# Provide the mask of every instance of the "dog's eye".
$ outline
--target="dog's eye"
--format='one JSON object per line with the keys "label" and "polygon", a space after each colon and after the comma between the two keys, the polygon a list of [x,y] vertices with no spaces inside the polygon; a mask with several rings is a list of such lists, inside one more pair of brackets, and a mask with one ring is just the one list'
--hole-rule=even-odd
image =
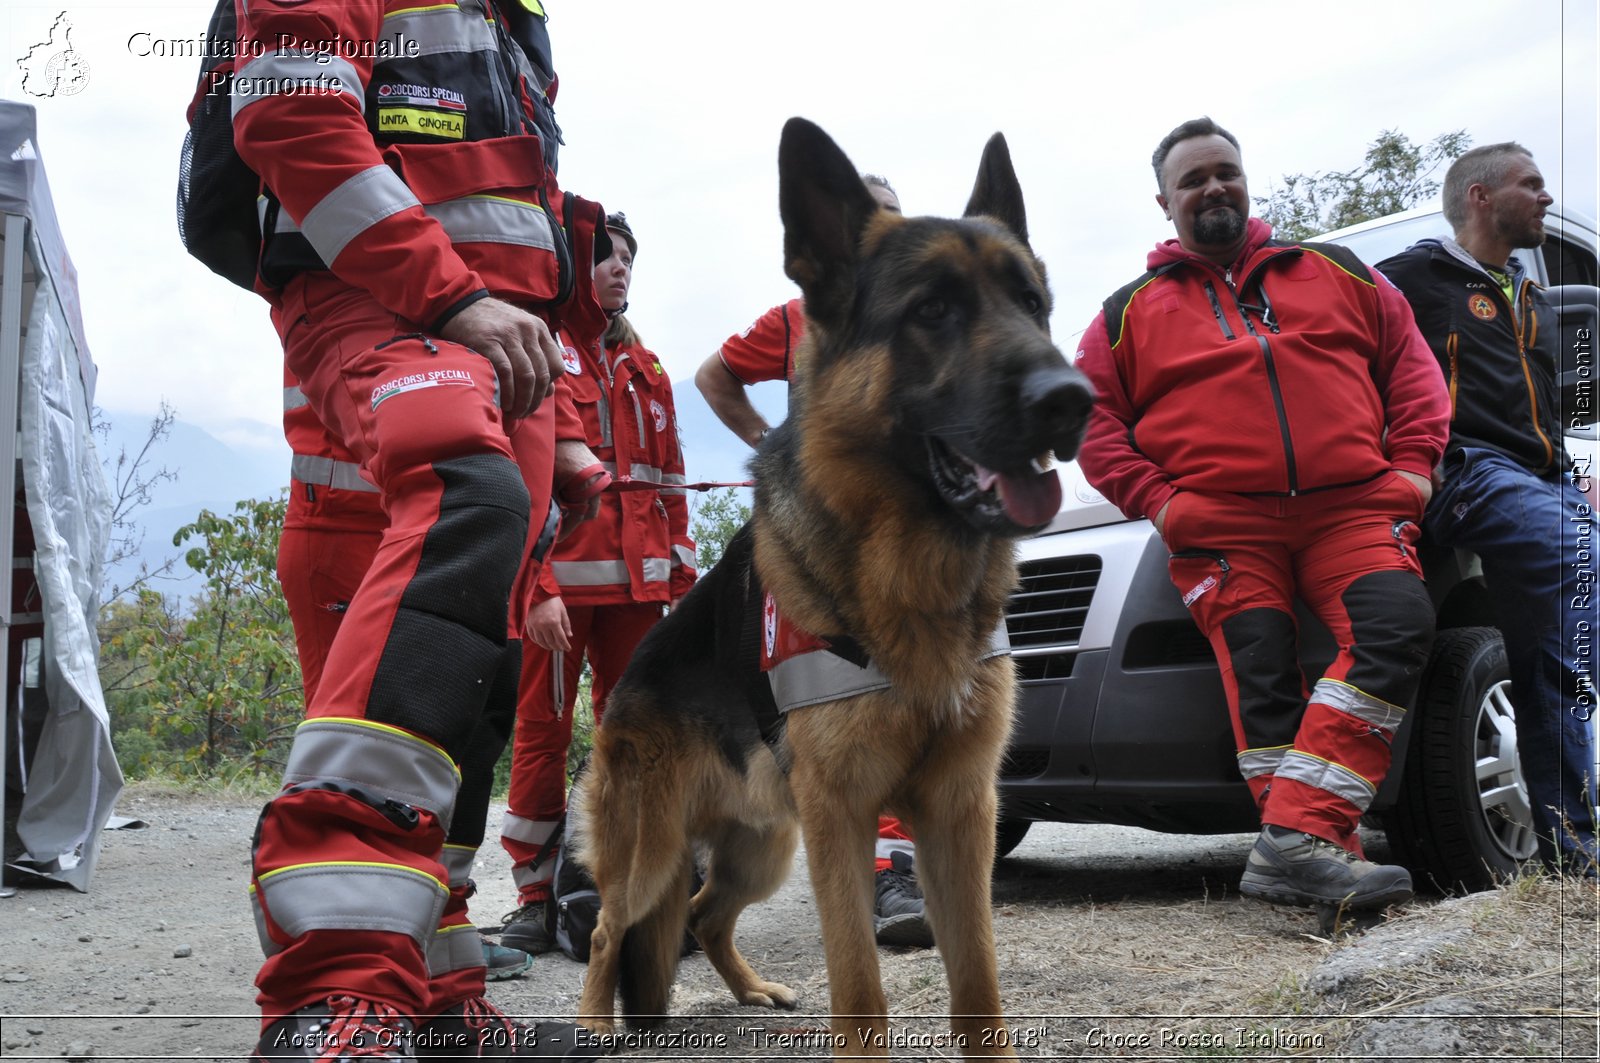
{"label": "dog's eye", "polygon": [[1027,313],[1031,315],[1036,315],[1044,309],[1044,300],[1038,293],[1030,289],[1022,292],[1019,299],[1020,303]]}
{"label": "dog's eye", "polygon": [[928,322],[937,322],[942,320],[950,314],[950,303],[943,298],[935,296],[920,300],[914,307],[914,313],[922,320]]}

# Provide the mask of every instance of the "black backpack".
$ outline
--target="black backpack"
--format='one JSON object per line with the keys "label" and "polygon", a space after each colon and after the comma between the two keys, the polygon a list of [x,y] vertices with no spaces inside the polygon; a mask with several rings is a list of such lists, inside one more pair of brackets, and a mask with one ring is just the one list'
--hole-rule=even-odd
{"label": "black backpack", "polygon": [[257,174],[246,165],[234,148],[231,89],[241,59],[237,54],[239,35],[235,0],[218,0],[208,27],[196,93],[187,112],[189,128],[181,151],[177,197],[177,214],[180,237],[187,251],[217,274],[248,290],[253,290],[262,240],[256,206],[261,183]]}

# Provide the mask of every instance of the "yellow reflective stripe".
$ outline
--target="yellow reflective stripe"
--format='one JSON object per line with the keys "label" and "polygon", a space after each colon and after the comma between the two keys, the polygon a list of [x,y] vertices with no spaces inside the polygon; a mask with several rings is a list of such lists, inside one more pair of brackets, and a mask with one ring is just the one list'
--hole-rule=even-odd
{"label": "yellow reflective stripe", "polygon": [[1300,750],[1291,750],[1285,757],[1275,773],[1277,779],[1290,779],[1340,797],[1364,812],[1376,794],[1376,788],[1373,783],[1347,767]]}
{"label": "yellow reflective stripe", "polygon": [[482,940],[471,923],[438,928],[427,947],[426,959],[430,976],[435,978],[451,972],[485,966],[486,960]]}
{"label": "yellow reflective stripe", "polygon": [[403,934],[412,938],[421,949],[427,947],[448,898],[448,889],[433,874],[391,863],[326,861],[281,868],[258,876],[263,905],[274,923],[293,939],[315,930],[368,930]]}
{"label": "yellow reflective stripe", "polygon": [[1242,775],[1247,780],[1258,776],[1272,774],[1282,761],[1284,756],[1292,747],[1287,745],[1272,747],[1260,747],[1241,751],[1237,756],[1238,765]]}
{"label": "yellow reflective stripe", "polygon": [[1323,678],[1318,681],[1314,687],[1309,701],[1326,705],[1362,721],[1392,733],[1404,718],[1405,714],[1404,708],[1373,696],[1349,684],[1340,681]]}
{"label": "yellow reflective stripe", "polygon": [[284,775],[285,787],[330,782],[350,785],[374,799],[384,799],[432,812],[447,832],[461,776],[452,759],[437,745],[397,728],[363,719],[324,717],[306,721],[297,728]]}

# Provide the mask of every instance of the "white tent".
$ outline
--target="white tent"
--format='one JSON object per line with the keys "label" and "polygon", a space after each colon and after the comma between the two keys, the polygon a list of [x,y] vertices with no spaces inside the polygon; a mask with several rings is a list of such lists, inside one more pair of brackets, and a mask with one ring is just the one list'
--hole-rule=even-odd
{"label": "white tent", "polygon": [[90,413],[96,372],[84,338],[75,273],[60,234],[37,141],[34,107],[0,100],[0,420],[0,497],[13,497],[14,506],[0,506],[0,543],[12,560],[0,566],[0,676],[6,690],[6,726],[0,729],[0,755],[12,746],[8,781],[24,789],[15,827],[22,854],[8,853],[8,873],[38,876],[86,891],[98,854],[99,839],[124,781],[112,750],[106,706],[98,675],[96,626],[104,554],[110,530],[111,499],[92,437]]}

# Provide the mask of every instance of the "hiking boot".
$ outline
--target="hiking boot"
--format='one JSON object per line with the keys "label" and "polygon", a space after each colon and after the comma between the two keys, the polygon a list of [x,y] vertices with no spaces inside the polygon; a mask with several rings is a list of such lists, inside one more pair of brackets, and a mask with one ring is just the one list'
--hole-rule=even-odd
{"label": "hiking boot", "polygon": [[915,880],[913,858],[902,850],[891,854],[891,867],[877,872],[875,878],[874,931],[878,945],[928,948],[934,945],[933,934],[925,916],[923,895]]}
{"label": "hiking boot", "polygon": [[273,1022],[265,1028],[251,1056],[251,1060],[316,1060],[332,1063],[358,1057],[363,1060],[411,1060],[412,1024],[391,1007],[372,1001],[341,994],[306,1006]]}
{"label": "hiking boot", "polygon": [[1400,866],[1375,864],[1358,858],[1344,848],[1316,836],[1276,826],[1265,825],[1249,857],[1240,885],[1241,894],[1281,904],[1305,907],[1320,906],[1341,906],[1353,910],[1376,909],[1408,900],[1414,895],[1409,871]]}
{"label": "hiking boot", "polygon": [[552,899],[546,898],[526,903],[503,917],[500,938],[502,945],[519,950],[532,956],[547,953],[555,949],[555,906]]}
{"label": "hiking boot", "polygon": [[599,1059],[601,1042],[586,1030],[570,1023],[548,1022],[525,1024],[514,1022],[483,997],[475,997],[449,1008],[418,1027],[412,1041],[417,1060],[488,1058],[521,1059],[541,1058],[592,1061]]}
{"label": "hiking boot", "polygon": [[483,939],[482,943],[486,967],[485,976],[490,982],[515,978],[532,966],[533,957],[523,950],[507,947]]}

